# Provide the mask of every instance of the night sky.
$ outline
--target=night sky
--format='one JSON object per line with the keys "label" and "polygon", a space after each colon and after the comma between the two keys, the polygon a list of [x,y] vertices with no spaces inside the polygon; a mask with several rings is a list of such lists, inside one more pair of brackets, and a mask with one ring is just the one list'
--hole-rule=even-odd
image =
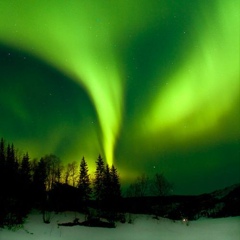
{"label": "night sky", "polygon": [[239,0],[233,0],[95,0],[68,1],[58,0],[14,0],[0,0],[0,136],[24,152],[28,151],[31,158],[39,158],[47,154],[54,153],[64,162],[80,161],[84,155],[91,171],[94,171],[96,158],[101,154],[107,163],[116,165],[123,182],[129,182],[144,172],[150,176],[161,171],[174,185],[174,194],[197,194],[207,192],[240,182],[240,88],[239,49],[240,41]]}

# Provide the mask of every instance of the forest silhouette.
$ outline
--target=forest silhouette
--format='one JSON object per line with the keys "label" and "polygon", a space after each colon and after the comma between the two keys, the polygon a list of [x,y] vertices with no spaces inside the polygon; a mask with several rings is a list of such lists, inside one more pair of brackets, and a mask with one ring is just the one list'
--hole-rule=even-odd
{"label": "forest silhouette", "polygon": [[0,142],[0,228],[17,228],[22,226],[30,213],[34,210],[42,214],[42,221],[47,224],[51,222],[54,213],[68,211],[72,211],[82,213],[84,217],[84,221],[80,222],[77,218],[70,222],[57,224],[63,226],[75,226],[77,225],[95,227],[105,227],[112,228],[116,226],[116,222],[129,223],[134,223],[134,213],[151,214],[154,218],[165,217],[174,220],[195,220],[201,217],[217,217],[240,216],[239,202],[240,184],[236,184],[212,193],[192,196],[171,195],[173,186],[165,177],[163,173],[157,173],[150,179],[145,173],[137,177],[129,186],[124,194],[122,190],[121,183],[117,168],[114,165],[110,166],[106,164],[100,154],[96,160],[96,168],[94,174],[90,175],[87,162],[84,157],[78,162],[73,162],[64,165],[58,156],[51,154],[38,159],[31,159],[28,153],[20,154],[20,151],[15,148],[14,144],[6,144],[3,137]]}

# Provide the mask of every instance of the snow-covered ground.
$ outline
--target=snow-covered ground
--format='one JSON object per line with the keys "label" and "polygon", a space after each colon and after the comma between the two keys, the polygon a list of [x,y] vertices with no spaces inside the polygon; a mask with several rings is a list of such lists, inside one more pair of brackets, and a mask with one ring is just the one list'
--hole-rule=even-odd
{"label": "snow-covered ground", "polygon": [[180,221],[174,222],[168,219],[161,218],[160,220],[153,219],[152,216],[142,215],[133,215],[134,223],[132,224],[124,223],[126,224],[118,223],[116,228],[112,229],[104,228],[95,228],[80,226],[67,227],[61,226],[59,228],[57,223],[72,222],[75,217],[78,217],[80,221],[84,220],[83,215],[70,212],[61,213],[56,215],[53,215],[50,224],[43,224],[42,217],[39,213],[35,212],[29,216],[23,228],[16,231],[7,230],[7,229],[0,230],[0,240],[55,240],[59,239],[66,240],[141,240],[210,240],[240,240],[240,217],[236,217],[216,219],[201,219],[189,222],[189,227]]}

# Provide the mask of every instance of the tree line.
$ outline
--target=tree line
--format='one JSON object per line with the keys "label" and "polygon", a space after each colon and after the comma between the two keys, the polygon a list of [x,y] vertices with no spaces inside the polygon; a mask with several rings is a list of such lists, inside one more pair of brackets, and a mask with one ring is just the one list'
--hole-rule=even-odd
{"label": "tree line", "polygon": [[[53,211],[73,210],[85,213],[86,219],[93,217],[104,217],[110,221],[116,221],[122,216],[117,213],[123,211],[121,186],[119,175],[117,169],[114,165],[110,166],[104,163],[103,159],[100,154],[96,160],[96,168],[93,176],[90,176],[87,162],[83,156],[79,163],[76,162],[68,163],[65,167],[59,158],[52,154],[46,155],[38,160],[34,159],[30,160],[29,154],[25,153],[20,156],[14,145],[5,143],[4,139],[1,139],[0,146],[0,226],[10,226],[18,224],[22,224],[25,218],[32,208],[38,208],[43,214],[43,221],[47,223],[50,221],[50,213]],[[140,197],[150,195],[157,195],[161,196],[169,194],[172,186],[162,174],[157,174],[151,180],[145,175],[140,176],[129,187],[127,191],[127,197]],[[95,209],[94,214],[91,209]]]}
{"label": "tree line", "polygon": [[[1,193],[0,198],[0,226],[6,225],[21,224],[29,212],[34,207],[38,208],[43,212],[55,210],[52,201],[60,191],[70,191],[74,188],[76,189],[74,197],[78,203],[78,209],[88,214],[88,206],[91,199],[95,199],[98,209],[110,212],[118,211],[116,204],[121,197],[121,189],[119,177],[116,167],[105,164],[100,154],[96,161],[96,169],[93,180],[91,182],[88,166],[84,156],[80,162],[78,169],[75,163],[69,163],[65,169],[59,158],[54,155],[47,155],[43,157],[38,161],[36,159],[31,162],[28,153],[23,154],[22,157],[17,156],[17,152],[13,144],[5,144],[5,140],[1,139],[0,144],[0,189]],[[69,184],[71,179],[73,187],[71,188]],[[79,168],[79,174],[76,173]]]}
{"label": "tree line", "polygon": [[143,174],[137,177],[134,182],[130,184],[126,192],[126,196],[129,197],[136,197],[157,196],[165,196],[170,195],[173,190],[173,184],[169,182],[163,173],[157,173],[151,178],[145,174]]}

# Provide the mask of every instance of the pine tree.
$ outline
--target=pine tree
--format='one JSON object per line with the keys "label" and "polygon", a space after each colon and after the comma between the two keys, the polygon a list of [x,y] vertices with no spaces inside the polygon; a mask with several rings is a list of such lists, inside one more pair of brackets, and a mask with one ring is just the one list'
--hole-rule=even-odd
{"label": "pine tree", "polygon": [[15,151],[13,143],[12,145],[8,144],[7,149],[6,164],[8,168],[9,172],[10,170],[11,172],[16,170],[16,166]]}
{"label": "pine tree", "polygon": [[108,221],[113,222],[118,219],[118,215],[117,213],[119,209],[119,206],[121,198],[121,194],[119,178],[117,171],[117,169],[113,166],[110,168],[107,164],[104,173],[103,185],[104,185],[103,191],[102,206],[105,211],[106,216],[108,220]]}
{"label": "pine tree", "polygon": [[36,201],[42,202],[45,200],[46,186],[47,175],[46,164],[43,158],[41,158],[36,167],[33,174],[33,178],[34,196]]}
{"label": "pine tree", "polygon": [[90,200],[91,194],[92,193],[91,186],[90,178],[88,172],[88,167],[86,162],[84,158],[85,157],[83,157],[80,164],[80,172],[78,188],[79,188],[81,197],[82,200],[84,205]]}
{"label": "pine tree", "polygon": [[19,200],[21,205],[20,212],[21,216],[25,216],[30,210],[33,202],[32,186],[31,169],[29,157],[28,153],[27,153],[23,155],[23,156],[21,164],[19,171],[19,185]]}
{"label": "pine tree", "polygon": [[110,169],[108,163],[105,168],[104,174],[103,177],[103,198],[102,200],[104,201],[105,205],[109,206],[110,202],[111,202],[112,188],[112,182]]}
{"label": "pine tree", "polygon": [[6,168],[6,175],[9,180],[6,183],[6,191],[9,193],[6,193],[10,196],[15,196],[18,194],[19,186],[19,164],[15,156],[15,149],[13,144],[8,144],[7,149],[6,160],[5,164]]}
{"label": "pine tree", "polygon": [[0,144],[0,226],[2,226],[4,224],[5,218],[7,214],[6,209],[6,201],[7,203],[6,196],[6,180],[7,178],[5,164],[5,144],[3,139],[2,137]]}
{"label": "pine tree", "polygon": [[2,137],[0,144],[0,187],[1,191],[3,191],[2,193],[4,196],[5,192],[5,186],[4,188],[5,183],[4,182],[6,178],[5,160],[5,144],[3,139]]}
{"label": "pine tree", "polygon": [[110,171],[111,177],[111,182],[112,188],[111,186],[112,195],[111,193],[112,197],[112,200],[115,201],[120,200],[121,198],[121,187],[118,172],[117,174],[117,169],[116,169],[113,164]]}
{"label": "pine tree", "polygon": [[97,167],[96,167],[94,183],[94,196],[95,198],[98,203],[103,200],[104,184],[104,173],[105,171],[103,159],[102,158],[100,154],[96,162]]}
{"label": "pine tree", "polygon": [[5,143],[3,139],[4,138],[1,138],[0,145],[0,163],[4,163],[5,161]]}
{"label": "pine tree", "polygon": [[27,184],[28,181],[28,184],[31,180],[31,169],[30,165],[29,156],[27,152],[26,154],[24,154],[21,165],[21,169],[20,170],[21,176]]}
{"label": "pine tree", "polygon": [[30,164],[29,157],[28,153],[27,153],[23,155],[23,158],[21,164],[20,172],[21,188],[23,192],[24,195],[26,195],[26,198],[29,198],[31,193],[31,186],[32,182],[31,175],[31,168]]}

